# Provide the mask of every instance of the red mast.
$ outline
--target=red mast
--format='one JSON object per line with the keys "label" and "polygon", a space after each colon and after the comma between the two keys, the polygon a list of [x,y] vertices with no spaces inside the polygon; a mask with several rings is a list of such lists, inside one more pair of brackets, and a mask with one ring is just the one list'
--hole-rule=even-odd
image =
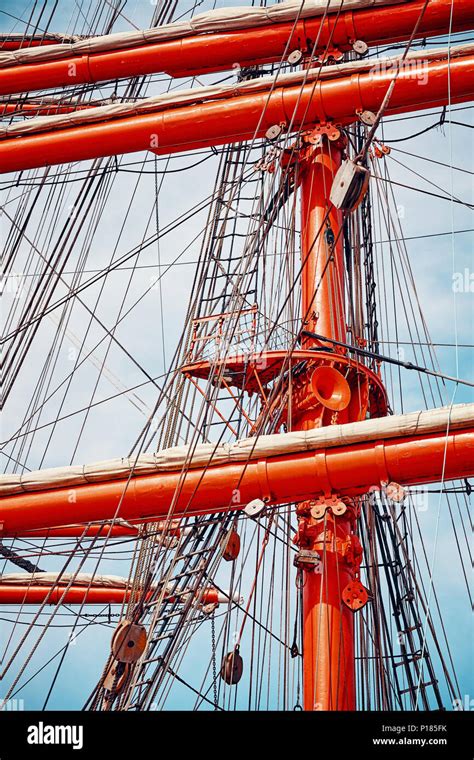
{"label": "red mast", "polygon": [[[354,565],[345,560],[341,547],[356,540],[354,534],[355,515],[353,508],[345,508],[343,514],[335,514],[331,507],[333,494],[328,489],[327,498],[317,506],[309,502],[300,503],[297,508],[299,519],[298,544],[307,553],[301,556],[303,615],[303,689],[305,710],[355,710],[354,613],[342,603],[342,591],[353,578]],[[303,264],[302,275],[302,318],[308,329],[335,341],[346,342],[342,215],[328,200],[334,177],[341,164],[343,144],[338,131],[330,129],[313,138],[321,143],[316,147],[310,146],[301,154],[301,255]],[[339,390],[330,384],[334,378],[341,392],[350,390],[343,376],[324,362],[315,371],[311,362],[310,371],[328,375],[326,404],[332,411],[329,423],[338,421],[337,405],[341,407],[350,399],[347,395],[337,404],[332,403]],[[319,402],[302,416],[297,427],[306,429],[326,423]],[[316,341],[304,338],[305,348],[310,348]]]}

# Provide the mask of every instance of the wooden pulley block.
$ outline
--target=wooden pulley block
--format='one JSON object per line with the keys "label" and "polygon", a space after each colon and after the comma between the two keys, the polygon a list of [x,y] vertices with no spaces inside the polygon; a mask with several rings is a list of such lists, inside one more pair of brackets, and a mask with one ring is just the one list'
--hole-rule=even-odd
{"label": "wooden pulley block", "polygon": [[236,530],[232,529],[223,539],[221,543],[221,547],[223,559],[227,561],[234,561],[238,556],[240,552],[240,537]]}
{"label": "wooden pulley block", "polygon": [[238,645],[235,649],[224,656],[220,673],[222,679],[229,685],[236,685],[241,679],[243,672],[243,660],[239,653],[239,649]]}
{"label": "wooden pulley block", "polygon": [[113,694],[119,694],[124,688],[128,681],[131,671],[131,667],[130,663],[119,662],[115,661],[109,669],[107,674],[103,682],[103,687]]}
{"label": "wooden pulley block", "polygon": [[367,604],[369,597],[369,593],[368,591],[359,580],[356,579],[346,585],[342,593],[342,598],[345,605],[354,612],[362,608]]}
{"label": "wooden pulley block", "polygon": [[147,636],[145,627],[140,624],[135,624],[127,620],[122,620],[118,625],[116,630],[113,635],[111,645],[112,654],[119,662],[126,663],[136,662],[140,658],[144,651],[147,643]]}

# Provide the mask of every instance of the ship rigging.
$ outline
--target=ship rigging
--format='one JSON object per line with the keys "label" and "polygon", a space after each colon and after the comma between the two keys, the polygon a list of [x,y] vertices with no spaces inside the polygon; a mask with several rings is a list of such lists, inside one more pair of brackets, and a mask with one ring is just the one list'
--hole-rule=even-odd
{"label": "ship rigging", "polygon": [[[184,704],[195,709],[371,710],[440,709],[462,698],[463,692],[434,577],[440,535],[456,559],[458,594],[471,599],[466,565],[470,552],[467,523],[474,457],[472,386],[459,338],[463,325],[454,324],[454,366],[431,337],[416,276],[418,249],[410,247],[397,197],[399,189],[436,205],[451,204],[451,229],[425,234],[439,256],[434,239],[453,245],[472,206],[454,186],[453,175],[467,179],[471,169],[453,164],[452,134],[449,161],[404,151],[405,143],[438,128],[465,129],[474,87],[470,8],[466,0],[307,0],[179,14],[176,4],[165,0],[138,29],[118,2],[97,4],[58,36],[53,12],[46,28],[38,21],[0,36],[0,170],[3,175],[4,263],[9,301],[3,336],[3,404],[12,410],[3,444],[4,474],[0,483],[0,609],[8,630],[0,658],[0,682],[6,702],[41,680],[43,709],[54,703],[63,675],[98,630],[99,645],[76,698],[88,710],[143,711]],[[449,189],[419,173],[419,161],[447,172]]]}

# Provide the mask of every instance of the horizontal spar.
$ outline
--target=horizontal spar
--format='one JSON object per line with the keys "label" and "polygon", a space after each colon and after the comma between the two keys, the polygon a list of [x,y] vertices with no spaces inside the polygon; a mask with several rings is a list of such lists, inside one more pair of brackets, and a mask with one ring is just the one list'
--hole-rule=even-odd
{"label": "horizontal spar", "polygon": [[[195,102],[200,97],[197,89],[191,103],[167,107],[163,105],[155,112],[94,122],[94,108],[88,111],[87,122],[75,127],[73,118],[68,124],[72,125],[58,128],[55,117],[28,122],[24,132],[15,128],[6,131],[0,142],[0,169],[2,173],[147,150],[160,154],[168,154],[263,137],[270,126],[283,123],[293,130],[319,122],[333,121],[339,124],[346,124],[356,121],[361,110],[378,111],[394,75],[393,63],[389,60],[374,63],[371,70],[338,78],[287,86],[268,81],[259,89],[241,86],[234,95],[230,89],[216,90],[217,95],[213,97],[213,88],[204,88],[203,102]],[[474,54],[460,54],[448,59],[444,50],[436,60],[410,59],[412,64],[401,68],[386,114],[414,111],[470,100],[474,94]],[[83,118],[80,113],[72,117]]]}
{"label": "horizontal spar", "polygon": [[[318,451],[396,438],[419,439],[449,428],[452,432],[471,428],[474,415],[474,404],[458,404],[451,408],[443,407],[430,410],[367,420],[350,424],[334,425],[310,431],[300,431],[238,440],[232,444],[200,444],[191,451],[187,445],[150,453],[143,453],[133,458],[116,458],[87,464],[52,468],[0,476],[0,497],[10,497],[67,488],[72,495],[77,487],[114,481],[125,482],[128,478],[182,471],[188,466],[192,469],[235,463],[247,464],[251,460],[262,461],[282,454],[290,456],[307,451]],[[113,523],[73,524],[52,528],[18,531],[17,536],[56,538],[66,537],[87,538],[95,537],[102,538],[138,535],[141,520],[134,524],[117,517]],[[190,528],[182,525],[179,520],[166,520],[152,524],[153,532],[164,533],[171,540],[187,534]]]}
{"label": "horizontal spar", "polygon": [[[136,32],[82,40],[78,44],[49,46],[49,50],[23,52],[18,56],[0,57],[0,95],[87,83],[91,83],[162,72],[179,78],[238,67],[246,67],[278,61],[286,51],[287,55],[296,50],[317,55],[323,53],[328,45],[332,54],[349,50],[357,39],[370,46],[395,43],[409,38],[423,10],[424,0],[394,4],[383,4],[368,7],[361,1],[360,7],[338,13],[339,2],[332,13],[320,15],[325,7],[320,5],[318,14],[308,8],[306,17],[299,15],[301,3],[294,4],[294,20],[252,27],[253,12],[240,29],[226,32],[225,9],[218,12],[223,21],[210,27],[216,31],[179,36],[182,24],[169,25],[169,40],[164,29],[157,32],[164,38],[160,41],[143,43],[150,35],[152,40],[156,30],[145,30],[142,40]],[[415,37],[422,38],[467,30],[472,24],[471,0],[430,0],[424,12]]]}
{"label": "horizontal spar", "polygon": [[[120,605],[130,600],[132,590],[129,582],[125,579],[105,576],[87,577],[82,581],[80,574],[70,582],[64,576],[58,581],[47,578],[43,581],[42,576],[49,576],[53,574],[40,572],[35,574],[21,573],[0,576],[0,605],[40,605],[44,603],[51,605],[63,604],[74,605],[105,605],[109,604]],[[242,599],[239,594],[231,594],[213,587],[206,587],[195,592],[186,590],[174,595],[172,591],[165,592],[162,601],[165,605],[177,602],[186,603],[191,595],[201,606],[226,604],[230,602],[241,603]],[[156,597],[160,598],[160,590],[152,587],[146,595],[146,600],[151,602]]]}
{"label": "horizontal spar", "polygon": [[[117,520],[113,523],[109,522],[101,523],[67,525],[45,530],[25,531],[22,537],[54,539],[62,538],[91,539],[98,538],[107,540],[112,539],[145,537],[144,533],[140,533],[141,523],[134,525],[122,520]],[[169,543],[186,535],[193,529],[189,527],[179,528],[179,521],[171,521],[170,525],[166,520],[147,531],[146,535],[153,535],[164,534],[163,541]]]}
{"label": "horizontal spar", "polygon": [[41,34],[37,34],[29,35],[21,33],[13,33],[8,33],[0,34],[0,52],[3,53],[7,51],[17,51],[21,49],[25,50],[36,47],[42,47],[54,45],[58,45],[58,43],[73,43],[79,41],[80,37],[66,34],[45,32]]}
{"label": "horizontal spar", "polygon": [[16,116],[34,117],[35,116],[47,116],[74,112],[87,109],[94,107],[93,104],[65,104],[43,101],[22,101],[18,100],[5,103],[0,102],[0,117],[9,114]]}
{"label": "horizontal spar", "polygon": [[455,479],[470,477],[474,474],[474,431],[472,427],[417,436],[402,437],[286,455],[268,457],[248,462],[204,467],[188,470],[184,476],[180,471],[140,476],[131,479],[102,482],[74,487],[45,490],[4,497],[0,505],[0,519],[4,536],[23,535],[25,531],[83,522],[110,520],[115,516],[130,521],[145,522],[170,516],[176,519],[242,508],[255,499],[261,499],[270,505],[312,499],[332,492],[342,495],[357,495],[391,481],[404,485],[416,485]]}

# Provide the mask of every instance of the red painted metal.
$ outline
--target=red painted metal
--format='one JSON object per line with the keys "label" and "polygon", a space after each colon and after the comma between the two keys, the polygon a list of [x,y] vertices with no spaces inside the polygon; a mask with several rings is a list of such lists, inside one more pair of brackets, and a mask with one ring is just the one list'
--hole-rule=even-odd
{"label": "red painted metal", "polygon": [[[442,471],[446,480],[472,475],[474,429],[357,444],[239,464],[192,469],[184,477],[178,472],[133,478],[129,483],[118,481],[18,495],[1,500],[0,519],[4,536],[52,528],[57,536],[72,528],[53,528],[74,521],[110,520],[117,512],[122,519],[144,522],[171,513],[175,518],[241,508],[254,498],[266,498],[270,504],[298,501],[298,546],[320,554],[323,571],[303,569],[303,635],[304,707],[308,710],[355,709],[355,684],[353,612],[341,597],[356,579],[361,551],[355,534],[358,506],[348,506],[346,497],[356,497],[389,480],[408,485],[439,481]],[[0,140],[0,168],[4,172],[150,149],[164,154],[262,137],[273,124],[291,123],[293,128],[324,122],[351,124],[362,110],[378,111],[393,73],[368,73],[296,87],[285,86],[251,95],[241,95],[108,122]],[[0,93],[29,88],[95,81],[165,70],[177,76],[228,67],[232,62],[248,65],[279,59],[292,25],[282,24],[262,29],[200,36],[128,50],[0,70]],[[342,221],[339,212],[328,205],[330,186],[341,160],[341,145],[325,143],[319,148],[307,148],[301,160],[302,253],[305,264],[302,275],[302,312],[309,330],[345,342],[342,240],[338,237]],[[289,49],[302,48],[301,40],[313,39],[321,28],[321,48],[332,38],[333,48],[345,51],[358,36],[370,43],[393,42],[410,35],[424,2],[376,10],[344,12],[334,28],[333,17],[297,22]],[[449,91],[452,104],[469,99],[474,92],[472,56],[428,63],[424,88],[410,70],[400,72],[387,114],[445,105]],[[0,586],[0,604],[58,603],[65,588],[44,586]],[[127,601],[127,589],[77,586],[67,590],[64,603],[106,604]],[[450,24],[451,2],[431,0],[417,36],[443,33]],[[324,423],[311,398],[296,422],[301,430]],[[470,3],[456,0],[453,31],[469,27]],[[345,511],[338,515],[330,506],[333,494],[344,500]],[[315,496],[324,507],[323,517],[311,510]],[[72,61],[75,65],[75,78],[64,78]],[[328,245],[328,228],[336,239],[334,247]],[[302,348],[307,351],[314,343],[307,337]]]}
{"label": "red painted metal", "polygon": [[[96,537],[104,539],[127,537],[138,537],[141,524],[134,525],[129,523],[124,524],[117,522],[113,524],[111,523],[76,524],[52,528],[47,530],[26,530],[21,535],[32,539],[37,538],[44,538],[53,539],[70,537],[71,538],[91,539]],[[150,532],[154,533],[165,533],[168,538],[179,538],[182,530],[179,526],[179,521],[163,521],[154,525]],[[139,534],[143,537],[143,533]]]}
{"label": "red painted metal", "polygon": [[[333,372],[344,385],[350,385],[351,396],[348,405],[342,407],[338,414],[339,424],[366,419],[367,412],[370,417],[386,416],[387,411],[387,398],[380,375],[368,368],[361,369],[360,362],[347,355],[321,350],[316,351],[295,349],[291,355],[291,365],[305,361],[306,372],[291,379],[291,422],[293,429],[306,429],[319,426],[333,417],[333,410],[322,404],[326,391],[320,374]],[[289,424],[288,379],[280,380],[281,390],[274,399],[269,410],[267,404],[267,399],[271,392],[272,385],[289,369],[289,360],[287,351],[276,350],[247,355],[230,356],[223,360],[212,361],[202,360],[184,366],[181,370],[186,376],[207,379],[214,372],[229,379],[226,385],[244,389],[249,393],[259,393],[262,400],[262,415],[269,419],[268,414],[278,416],[279,424]],[[253,424],[258,427],[258,420]]]}
{"label": "red painted metal", "polygon": [[38,116],[48,116],[69,113],[92,108],[97,104],[93,104],[89,103],[85,104],[78,103],[69,105],[65,104],[50,102],[37,102],[31,101],[11,101],[7,103],[0,102],[0,116],[7,114],[19,116],[31,117]]}
{"label": "red painted metal", "polygon": [[411,485],[438,482],[444,470],[446,480],[472,476],[474,456],[474,428],[416,437],[406,437],[305,453],[270,457],[259,462],[253,460],[246,465],[241,463],[189,470],[184,478],[177,472],[132,478],[127,488],[126,481],[114,481],[81,486],[74,489],[64,488],[22,494],[3,498],[0,504],[0,518],[4,535],[11,536],[25,531],[75,523],[112,519],[117,511],[120,518],[145,523],[153,518],[165,518],[171,510],[173,518],[241,509],[253,499],[266,497],[266,486],[262,484],[262,470],[266,471],[271,504],[303,501],[325,493],[328,483],[331,490],[342,495],[361,495],[382,481],[394,481],[403,485]]}
{"label": "red painted metal", "polygon": [[[334,176],[341,163],[341,154],[342,146],[337,142],[331,143],[325,139],[321,148],[310,147],[302,162],[301,197],[302,216],[301,221],[301,247],[303,264],[302,275],[302,313],[305,329],[342,342],[346,342],[346,334],[344,296],[344,280],[343,241],[341,233],[342,214],[330,204],[328,200]],[[335,241],[334,249],[328,244],[328,231],[334,235]],[[304,338],[305,346],[313,345],[317,342],[310,338]]]}
{"label": "red painted metal", "polygon": [[[180,39],[99,53],[63,57],[57,60],[28,65],[23,64],[0,69],[0,95],[85,83],[90,83],[163,71],[177,77],[181,77],[228,69],[235,65],[246,67],[280,60],[284,52],[300,49],[304,52],[311,52],[317,39],[316,55],[323,53],[327,47],[335,54],[349,50],[356,39],[363,39],[369,46],[399,42],[410,37],[424,5],[423,0],[398,5],[347,11],[302,20],[240,30],[231,32],[198,34]],[[421,38],[445,34],[450,25],[453,32],[468,30],[472,24],[472,10],[470,0],[430,0],[422,18],[416,37]]]}
{"label": "red painted metal", "polygon": [[31,36],[13,38],[3,34],[0,38],[0,51],[12,51],[34,47],[57,45],[59,40],[56,38],[52,39],[48,39],[43,36],[39,37]]}
{"label": "red painted metal", "polygon": [[[65,585],[19,585],[0,583],[0,605],[40,605],[47,600],[45,604],[70,604],[74,605],[83,604],[92,605],[121,604],[130,600],[131,590],[121,587],[92,585],[91,587],[76,585],[71,585],[67,590]],[[200,604],[219,604],[219,595],[217,589],[207,589],[197,597]],[[172,603],[177,599],[171,595],[164,598],[164,603]],[[150,598],[152,593],[150,590],[146,598]]]}
{"label": "red painted metal", "polygon": [[[297,541],[299,547],[319,553],[322,562],[318,570],[302,568],[303,600],[303,702],[305,710],[352,710],[356,708],[355,695],[354,626],[353,614],[342,602],[341,591],[353,578],[354,567],[341,554],[338,544],[351,540],[355,521],[353,511],[348,509],[342,516],[336,516],[328,509],[321,518],[314,520],[309,512],[309,505],[302,503],[297,508],[300,517]],[[309,146],[300,156],[301,186],[302,317],[305,327],[326,337],[346,342],[342,214],[329,203],[329,195],[334,177],[341,164],[343,144],[340,138],[332,142],[325,136],[320,138],[320,147]],[[308,429],[328,422],[319,418],[321,408],[314,403],[309,383],[309,408],[298,420],[297,428]],[[332,403],[332,398],[322,399],[333,408],[346,407],[350,401],[337,395],[336,403]],[[351,392],[342,374],[336,373],[340,378],[347,396]],[[360,393],[354,393],[354,402],[361,407]],[[328,372],[328,368],[321,364],[318,372]],[[337,422],[337,414],[329,408],[329,413]],[[310,338],[305,344],[306,348],[312,342]],[[330,383],[333,397],[334,388]]]}
{"label": "red painted metal", "polygon": [[312,545],[319,553],[322,559],[322,572],[304,570],[303,593],[303,693],[305,710],[356,710],[355,683],[354,613],[342,603],[342,592],[345,586],[353,580],[353,567],[342,556],[337,544],[346,542],[353,533],[354,524],[349,513],[339,518],[327,513],[326,517],[321,519],[319,531],[315,535]]}
{"label": "red painted metal", "polygon": [[[259,383],[265,386],[272,382],[287,369],[288,352],[280,349],[249,354],[235,354],[224,359],[210,360],[200,360],[183,366],[180,371],[184,374],[190,374],[195,378],[208,379],[212,373],[221,374],[230,373],[229,384],[240,389],[243,387],[250,392],[258,392],[260,386]],[[292,353],[292,359],[297,362],[314,360],[314,352],[307,350],[295,349]],[[347,364],[347,369],[351,366],[359,366],[360,362],[348,356],[337,355],[337,360]],[[334,360],[334,352],[318,349],[318,357],[322,357],[328,361]],[[379,389],[383,390],[380,378],[375,372],[368,370],[372,383],[381,385]],[[254,370],[258,372],[259,381],[253,376],[246,377]],[[315,345],[322,342],[309,341]]]}
{"label": "red painted metal", "polygon": [[[334,121],[345,125],[358,119],[357,111],[369,110],[377,112],[393,77],[392,71],[379,73],[371,72],[299,86],[277,87],[249,95],[230,95],[222,99],[163,110],[150,114],[15,137],[7,137],[0,140],[0,172],[7,172],[151,149],[159,155],[242,141],[263,136],[269,127],[281,123],[292,124],[293,129],[319,122]],[[444,105],[448,102],[448,90],[452,104],[467,101],[474,95],[474,56],[467,56],[433,62],[426,66],[426,82],[423,87],[410,69],[401,70],[386,114],[413,111]]]}

